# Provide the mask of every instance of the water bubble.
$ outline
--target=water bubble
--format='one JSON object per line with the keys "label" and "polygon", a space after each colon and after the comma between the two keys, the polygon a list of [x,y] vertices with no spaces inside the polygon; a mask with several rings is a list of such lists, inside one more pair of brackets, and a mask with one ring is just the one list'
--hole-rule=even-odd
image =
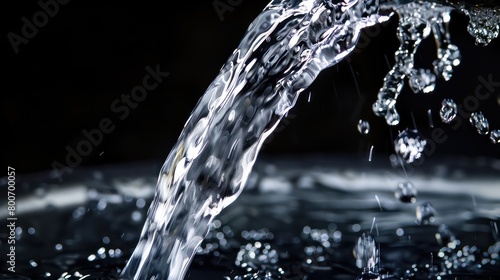
{"label": "water bubble", "polygon": [[102,242],[105,244],[109,244],[110,242],[110,238],[108,236],[104,236],[106,237],[103,237]]}
{"label": "water bubble", "polygon": [[102,211],[103,210],[107,207],[107,200],[105,199],[101,199],[98,201],[97,208],[97,209]]}
{"label": "water bubble", "polygon": [[342,240],[342,232],[337,230],[336,232],[335,230],[332,236],[334,241],[338,243]]}
{"label": "water bubble", "polygon": [[218,229],[216,228],[220,228],[221,224],[220,220],[214,220],[213,223],[213,228]]}
{"label": "water bubble", "polygon": [[35,234],[36,231],[35,228],[31,227],[29,228],[28,229],[28,234],[32,235]]}
{"label": "water bubble", "polygon": [[83,207],[79,207],[73,211],[72,215],[74,219],[78,219],[82,217],[86,212],[86,209]]}
{"label": "water bubble", "polygon": [[250,243],[241,246],[236,258],[235,263],[238,267],[242,267],[243,268],[248,267],[252,269],[256,269],[267,265],[271,266],[278,263],[279,255],[276,250],[272,249],[270,244],[266,243],[263,244],[258,241],[254,243]]}
{"label": "water bubble", "polygon": [[484,116],[482,112],[472,112],[469,119],[470,124],[476,128],[477,132],[481,135],[485,135],[489,133],[489,123],[487,119]]}
{"label": "water bubble", "polygon": [[366,268],[371,271],[373,271],[375,267],[378,262],[376,246],[375,240],[371,235],[367,233],[363,233],[361,237],[359,237],[357,243],[354,248],[353,253],[356,260],[356,266],[359,268]]}
{"label": "water bubble", "polygon": [[421,93],[419,92],[428,93],[434,91],[435,87],[436,77],[430,70],[426,69],[418,69],[420,70],[413,69],[409,78],[409,83],[411,88],[414,92],[415,93]]}
{"label": "water bubble", "polygon": [[131,215],[131,217],[133,221],[138,222],[142,219],[142,215],[141,212],[137,211],[133,211]]}
{"label": "water bubble", "polygon": [[59,243],[55,245],[55,248],[58,252],[59,251],[63,249],[63,245]]}
{"label": "water bubble", "polygon": [[368,122],[369,121],[367,121],[360,119],[357,126],[358,131],[363,135],[367,135],[368,134],[370,130],[370,126]]}
{"label": "water bubble", "polygon": [[136,203],[136,207],[139,209],[145,208],[143,207],[146,205],[146,201],[144,199],[140,198],[138,199],[137,199]]}
{"label": "water bubble", "polygon": [[410,203],[408,202],[414,203],[416,202],[417,192],[417,190],[411,182],[402,182],[398,184],[397,188],[394,193],[395,197],[400,201],[406,203]]}
{"label": "water bubble", "polygon": [[402,228],[398,228],[396,231],[396,235],[401,236],[405,235],[404,234],[404,230]]}
{"label": "water bubble", "polygon": [[492,130],[490,135],[490,139],[492,143],[497,144],[499,144],[500,142],[500,130],[496,129],[498,130]]}
{"label": "water bubble", "polygon": [[103,177],[103,173],[99,171],[94,171],[92,174],[92,175],[95,180],[102,181],[104,176]]}
{"label": "water bubble", "polygon": [[423,224],[428,224],[434,221],[436,212],[434,208],[430,202],[423,202],[423,203],[416,207],[416,223],[420,225]]}
{"label": "water bubble", "polygon": [[441,103],[440,115],[441,119],[444,123],[449,123],[454,120],[457,114],[457,106],[455,102],[451,99],[444,99]]}
{"label": "water bubble", "polygon": [[404,159],[407,163],[411,163],[420,158],[427,142],[416,129],[406,129],[400,133],[394,142],[395,149],[396,153]]}
{"label": "water bubble", "polygon": [[355,232],[359,232],[361,230],[361,226],[358,224],[354,224],[352,227],[352,231]]}

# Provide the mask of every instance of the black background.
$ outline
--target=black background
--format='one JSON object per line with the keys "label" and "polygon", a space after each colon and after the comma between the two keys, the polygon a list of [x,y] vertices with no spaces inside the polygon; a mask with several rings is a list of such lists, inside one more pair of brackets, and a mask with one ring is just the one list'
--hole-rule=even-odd
{"label": "black background", "polygon": [[[220,18],[211,1],[156,2],[82,1],[74,0],[60,7],[59,12],[26,44],[21,44],[16,55],[7,36],[10,31],[20,35],[24,16],[31,20],[35,12],[42,10],[36,1],[11,1],[2,8],[2,48],[3,88],[1,97],[2,131],[2,158],[21,173],[50,170],[54,160],[64,164],[68,146],[73,147],[85,139],[81,131],[97,128],[102,118],[111,118],[116,128],[87,156],[83,157],[81,166],[91,166],[148,160],[162,162],[175,142],[195,104],[239,42],[248,26],[268,2],[244,0]],[[445,143],[438,145],[433,156],[448,155],[500,157],[500,145],[493,145],[487,137],[481,136],[466,122],[455,131],[439,121],[437,114],[442,98],[452,98],[461,105],[464,97],[473,94],[478,82],[477,77],[492,75],[494,81],[500,81],[500,39],[485,48],[475,47],[473,38],[466,32],[467,18],[462,14],[454,13],[451,24],[452,41],[462,50],[463,60],[450,82],[439,81],[435,92],[429,95],[414,94],[406,87],[397,105],[403,121],[398,127],[389,128],[382,119],[374,116],[371,108],[385,75],[394,61],[393,54],[399,44],[395,35],[396,22],[394,18],[381,34],[371,38],[368,46],[338,65],[325,70],[300,100],[270,141],[266,142],[262,152],[267,155],[317,153],[337,155],[346,154],[365,159],[372,144],[376,155],[389,155],[392,151],[392,140],[399,130],[415,126],[427,137],[431,137],[426,110],[431,109],[435,125],[444,129],[449,137]],[[122,121],[109,107],[122,94],[129,94],[133,87],[141,84],[148,65],[154,68],[157,64],[170,75]],[[487,100],[481,102],[480,108],[488,118],[492,129],[500,129],[500,88]],[[435,57],[434,40],[428,38],[417,56],[417,65],[428,67]],[[369,136],[362,136],[357,132],[356,123],[361,118],[369,120],[372,127]]]}

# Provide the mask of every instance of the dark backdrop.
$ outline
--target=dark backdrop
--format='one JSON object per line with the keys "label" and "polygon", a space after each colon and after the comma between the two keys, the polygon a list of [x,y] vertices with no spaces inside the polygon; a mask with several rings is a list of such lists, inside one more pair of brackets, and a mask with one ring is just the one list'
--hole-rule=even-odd
{"label": "dark backdrop", "polygon": [[[9,33],[22,34],[23,16],[33,23],[33,17],[42,7],[35,1],[11,1],[2,8],[3,35],[2,48],[3,87],[1,100],[2,128],[2,157],[9,165],[24,173],[49,170],[54,162],[66,163],[67,147],[74,149],[87,137],[81,132],[97,129],[103,119],[109,118],[115,129],[105,134],[88,155],[82,157],[79,167],[147,160],[162,162],[175,142],[194,106],[242,37],[247,27],[268,1],[244,0],[219,16],[213,4],[229,1],[188,1],[170,2],[72,1],[62,5],[32,37],[19,45],[17,54],[9,41]],[[312,153],[349,154],[366,158],[372,144],[376,155],[389,155],[392,151],[392,139],[399,130],[416,125],[426,137],[432,137],[426,110],[431,109],[435,126],[443,128],[449,137],[445,143],[438,145],[433,155],[493,156],[500,159],[500,145],[492,145],[487,137],[479,136],[467,122],[455,130],[439,121],[437,111],[443,98],[454,98],[458,105],[479,85],[478,77],[492,75],[494,81],[500,81],[500,39],[485,48],[476,47],[466,31],[467,17],[455,13],[451,24],[452,40],[462,49],[463,59],[452,80],[446,83],[439,81],[435,93],[428,95],[414,94],[406,88],[398,106],[402,119],[402,124],[391,129],[371,112],[371,106],[393,59],[393,54],[398,44],[395,34],[395,19],[377,36],[370,38],[368,47],[338,65],[324,71],[297,104],[272,138],[265,145],[262,153],[267,155]],[[147,66],[155,67],[170,74],[148,96],[127,114],[114,112],[111,105],[142,82]],[[491,128],[500,128],[500,88],[487,100],[481,101],[480,108],[489,119]],[[423,66],[429,66],[435,56],[433,40],[428,39],[416,61]],[[355,127],[360,117],[369,120],[372,127],[369,136],[360,136]]]}

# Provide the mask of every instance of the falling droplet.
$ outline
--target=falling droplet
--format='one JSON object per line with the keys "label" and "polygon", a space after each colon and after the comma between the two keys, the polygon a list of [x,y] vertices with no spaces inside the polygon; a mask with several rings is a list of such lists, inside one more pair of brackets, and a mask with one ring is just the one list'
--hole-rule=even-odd
{"label": "falling droplet", "polygon": [[497,144],[499,144],[500,142],[500,130],[496,129],[498,130],[492,130],[490,135],[490,139],[492,143]]}
{"label": "falling droplet", "polygon": [[449,123],[454,120],[457,114],[457,106],[455,102],[451,99],[444,99],[441,104],[442,106],[440,110],[440,114],[441,120],[445,123]]}
{"label": "falling droplet", "polygon": [[402,182],[398,184],[397,188],[394,193],[395,197],[400,201],[406,203],[414,203],[416,202],[417,192],[416,188],[414,186],[411,182]]}
{"label": "falling droplet", "polygon": [[407,163],[411,163],[420,158],[425,147],[426,141],[416,129],[406,129],[400,133],[394,142],[395,149],[396,153],[402,157]]}
{"label": "falling droplet", "polygon": [[370,126],[368,122],[364,120],[360,119],[357,126],[358,131],[363,135],[367,135],[368,134],[370,130]]}
{"label": "falling droplet", "polygon": [[427,202],[423,202],[423,203],[416,207],[416,223],[420,225],[423,224],[428,224],[434,221],[435,220],[434,215],[435,217],[436,212],[434,208],[431,203]]}
{"label": "falling droplet", "polygon": [[425,93],[429,93],[435,90],[436,77],[430,70],[426,69],[412,69],[412,70],[411,74],[409,78],[409,82],[410,86],[414,93],[418,93],[422,92]]}
{"label": "falling droplet", "polygon": [[470,117],[469,120],[470,124],[476,128],[477,132],[481,135],[485,135],[489,133],[489,123],[487,119],[484,116],[482,112],[473,112]]}

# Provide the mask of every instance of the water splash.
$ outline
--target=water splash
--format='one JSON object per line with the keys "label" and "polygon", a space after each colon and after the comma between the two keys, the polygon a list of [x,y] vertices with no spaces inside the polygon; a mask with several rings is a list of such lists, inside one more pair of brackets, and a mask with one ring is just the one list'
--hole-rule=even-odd
{"label": "water splash", "polygon": [[414,69],[414,58],[419,46],[423,40],[433,33],[436,41],[437,49],[437,58],[434,63],[434,72],[445,80],[449,80],[453,74],[453,67],[459,66],[460,60],[460,53],[457,47],[450,43],[450,36],[447,31],[450,18],[450,13],[454,8],[440,5],[436,3],[424,2],[416,2],[395,8],[399,16],[399,23],[397,31],[397,36],[400,41],[400,45],[395,54],[395,64],[384,79],[384,83],[378,94],[377,101],[373,104],[372,108],[375,115],[385,118],[387,124],[393,126],[398,125],[400,121],[400,116],[396,109],[396,101],[402,91],[406,77],[408,78],[412,89],[416,92],[422,91],[426,93],[432,92],[435,87],[435,76],[427,69]]}

